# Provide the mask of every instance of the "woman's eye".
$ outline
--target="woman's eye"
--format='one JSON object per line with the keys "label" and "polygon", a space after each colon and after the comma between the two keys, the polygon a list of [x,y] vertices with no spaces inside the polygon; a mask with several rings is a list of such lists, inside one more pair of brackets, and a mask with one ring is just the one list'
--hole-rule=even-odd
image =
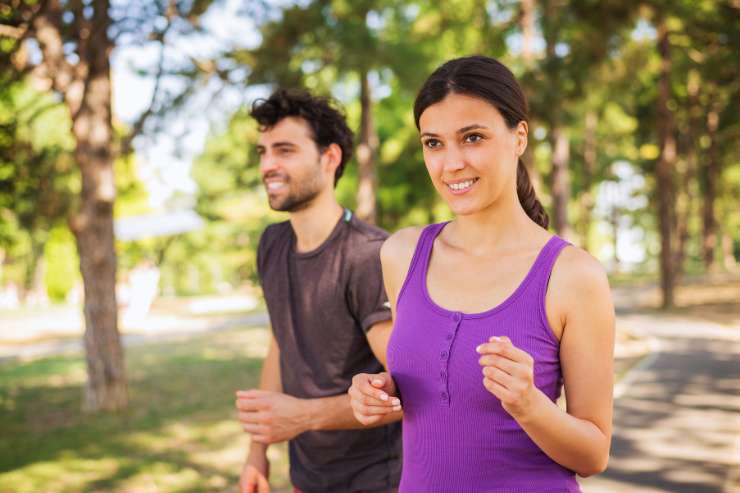
{"label": "woman's eye", "polygon": [[470,143],[475,143],[480,141],[483,140],[483,136],[479,134],[470,134],[466,136],[465,137],[465,142]]}
{"label": "woman's eye", "polygon": [[423,144],[428,148],[433,149],[439,147],[441,144],[439,140],[435,139],[428,139],[423,142]]}

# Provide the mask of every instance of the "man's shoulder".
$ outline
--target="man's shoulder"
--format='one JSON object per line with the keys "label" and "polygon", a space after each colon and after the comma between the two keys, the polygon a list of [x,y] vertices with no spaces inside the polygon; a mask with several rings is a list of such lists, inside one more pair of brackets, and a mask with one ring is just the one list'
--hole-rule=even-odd
{"label": "man's shoulder", "polygon": [[389,237],[389,233],[381,228],[364,221],[356,216],[354,214],[351,219],[348,221],[350,233],[349,237],[354,241],[375,242],[379,242],[381,243]]}
{"label": "man's shoulder", "polygon": [[286,221],[271,224],[266,227],[262,233],[260,239],[260,246],[266,247],[275,242],[283,240],[289,236],[291,232],[291,227],[290,222],[286,220]]}
{"label": "man's shoulder", "polygon": [[388,232],[374,225],[368,223],[356,217],[352,217],[348,224],[348,233],[345,237],[345,250],[352,259],[358,261],[362,262],[378,256],[382,245],[389,236]]}

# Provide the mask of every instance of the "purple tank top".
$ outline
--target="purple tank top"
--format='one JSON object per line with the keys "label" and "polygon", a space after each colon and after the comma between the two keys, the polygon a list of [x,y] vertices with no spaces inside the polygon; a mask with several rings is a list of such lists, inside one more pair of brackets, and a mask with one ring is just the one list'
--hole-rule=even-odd
{"label": "purple tank top", "polygon": [[534,384],[553,401],[559,397],[562,380],[558,341],[552,332],[545,315],[545,295],[552,268],[559,253],[568,243],[555,235],[547,242],[523,281],[507,299],[497,306],[484,312],[472,314],[449,311],[432,302],[427,290],[426,274],[434,240],[447,223],[428,225],[421,234],[405,281],[398,295],[396,317],[387,352],[389,369],[399,389],[404,410],[403,427],[403,468],[399,493],[425,492],[429,493],[580,492],[574,473],[553,461],[534,443],[518,424],[503,408],[500,401],[483,386],[481,369],[475,348],[493,336],[508,336],[515,346],[529,353],[535,361]]}

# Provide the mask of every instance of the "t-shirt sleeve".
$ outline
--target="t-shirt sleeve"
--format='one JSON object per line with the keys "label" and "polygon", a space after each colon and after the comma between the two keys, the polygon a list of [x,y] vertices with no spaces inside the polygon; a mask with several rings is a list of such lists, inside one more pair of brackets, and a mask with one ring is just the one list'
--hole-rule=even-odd
{"label": "t-shirt sleeve", "polygon": [[349,305],[355,319],[359,321],[363,331],[368,332],[375,324],[392,319],[390,305],[384,288],[380,258],[380,249],[383,241],[370,241],[358,257],[354,259],[353,266],[349,281]]}
{"label": "t-shirt sleeve", "polygon": [[268,226],[262,233],[259,240],[256,255],[256,265],[258,277],[261,283],[263,276],[265,265],[266,244],[270,233],[270,227]]}

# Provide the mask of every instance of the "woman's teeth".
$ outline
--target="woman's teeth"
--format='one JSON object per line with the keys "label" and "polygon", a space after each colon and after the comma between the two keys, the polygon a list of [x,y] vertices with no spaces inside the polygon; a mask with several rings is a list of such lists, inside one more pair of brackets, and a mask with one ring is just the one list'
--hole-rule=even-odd
{"label": "woman's teeth", "polygon": [[460,191],[465,190],[471,187],[476,180],[477,182],[477,178],[461,182],[455,183],[449,183],[447,184],[449,188],[456,191]]}

